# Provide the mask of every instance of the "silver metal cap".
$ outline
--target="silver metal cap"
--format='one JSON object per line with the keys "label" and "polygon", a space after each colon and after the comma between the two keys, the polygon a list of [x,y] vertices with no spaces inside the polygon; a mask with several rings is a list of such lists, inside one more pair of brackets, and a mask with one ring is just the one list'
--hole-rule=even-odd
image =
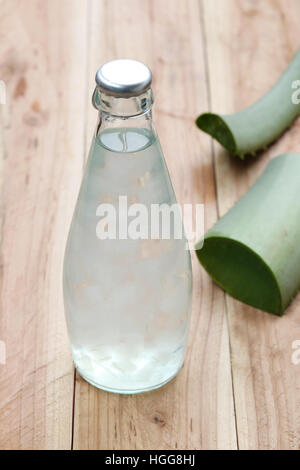
{"label": "silver metal cap", "polygon": [[125,59],[111,61],[104,64],[99,68],[96,74],[96,81],[98,88],[107,94],[119,97],[130,97],[139,95],[150,88],[152,80],[152,74],[149,68],[140,61]]}

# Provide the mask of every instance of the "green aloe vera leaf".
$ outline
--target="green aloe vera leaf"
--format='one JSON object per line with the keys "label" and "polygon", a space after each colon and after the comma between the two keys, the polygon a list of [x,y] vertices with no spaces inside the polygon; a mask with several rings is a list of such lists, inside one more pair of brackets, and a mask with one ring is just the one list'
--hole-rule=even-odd
{"label": "green aloe vera leaf", "polygon": [[199,128],[213,137],[232,154],[239,155],[242,159],[245,154],[255,154],[258,150],[263,150],[283,134],[285,130],[291,126],[294,121],[300,114],[300,104],[294,104],[292,100],[292,95],[298,92],[293,87],[297,80],[300,81],[300,50],[299,50],[281,77],[271,90],[266,94],[257,102],[244,110],[228,115],[221,115],[210,113],[206,113],[202,114],[197,118],[196,123]]}
{"label": "green aloe vera leaf", "polygon": [[205,236],[203,247],[201,242],[196,245],[197,255],[202,265],[214,280],[226,291],[234,297],[243,302],[270,313],[282,315],[291,301],[300,289],[300,154],[283,154],[270,162],[261,176],[254,185],[239,202],[210,229]]}

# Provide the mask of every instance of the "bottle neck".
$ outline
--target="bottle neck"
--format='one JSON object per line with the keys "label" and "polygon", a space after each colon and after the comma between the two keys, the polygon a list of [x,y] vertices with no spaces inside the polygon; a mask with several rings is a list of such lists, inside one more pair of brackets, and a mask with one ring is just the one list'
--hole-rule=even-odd
{"label": "bottle neck", "polygon": [[96,128],[95,137],[100,139],[103,145],[110,150],[121,152],[135,152],[140,149],[141,138],[143,142],[143,146],[147,143],[151,142],[153,138],[156,138],[156,132],[153,125],[151,108],[153,103],[153,95],[150,89],[141,95],[126,98],[113,96],[105,94],[96,88],[93,97],[93,105],[99,112],[98,122]]}
{"label": "bottle neck", "polygon": [[92,101],[94,106],[99,112],[99,118],[96,130],[96,135],[108,128],[139,128],[146,129],[155,135],[156,134],[153,126],[151,109],[154,101],[152,90],[150,89],[140,95],[127,98],[113,96],[106,94],[97,88],[96,88],[93,95]]}
{"label": "bottle neck", "polygon": [[154,100],[152,90],[150,89],[139,95],[126,98],[109,95],[96,88],[93,95],[92,101],[95,108],[103,115],[109,115],[113,118],[120,119],[127,119],[136,118],[147,114],[151,114],[151,110]]}

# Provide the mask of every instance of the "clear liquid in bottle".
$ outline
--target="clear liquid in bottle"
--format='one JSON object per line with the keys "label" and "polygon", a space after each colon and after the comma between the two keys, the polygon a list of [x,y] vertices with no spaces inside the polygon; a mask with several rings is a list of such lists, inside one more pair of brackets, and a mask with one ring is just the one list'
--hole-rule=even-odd
{"label": "clear liquid in bottle", "polygon": [[[154,204],[175,204],[176,200],[157,136],[152,126],[143,117],[136,127],[124,125],[124,120],[115,121],[113,126],[99,126],[93,140],[68,238],[64,266],[64,295],[66,315],[74,362],[78,371],[87,381],[100,388],[119,393],[138,393],[159,387],[174,377],[182,365],[185,353],[190,312],[192,281],[190,257],[185,238],[176,239],[172,225],[169,239],[153,239],[149,236],[145,239],[119,236],[120,198],[127,201],[128,208],[135,204],[142,204],[149,215]],[[98,208],[102,203],[114,208],[116,216],[116,238],[99,239],[97,229],[100,220]]]}

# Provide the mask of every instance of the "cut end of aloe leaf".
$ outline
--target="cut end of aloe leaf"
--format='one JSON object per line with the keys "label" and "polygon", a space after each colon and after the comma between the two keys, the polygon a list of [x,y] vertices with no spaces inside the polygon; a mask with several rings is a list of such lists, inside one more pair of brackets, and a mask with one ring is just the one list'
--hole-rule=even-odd
{"label": "cut end of aloe leaf", "polygon": [[232,154],[237,154],[237,146],[233,135],[230,129],[226,123],[221,116],[216,114],[210,113],[204,113],[199,116],[196,121],[197,126],[202,130],[214,138],[227,150]]}
{"label": "cut end of aloe leaf", "polygon": [[203,247],[196,252],[199,260],[208,273],[218,285],[235,298],[247,304],[270,313],[281,316],[283,313],[282,301],[279,287],[273,273],[260,256],[243,244],[233,239],[211,235],[205,239]]}

